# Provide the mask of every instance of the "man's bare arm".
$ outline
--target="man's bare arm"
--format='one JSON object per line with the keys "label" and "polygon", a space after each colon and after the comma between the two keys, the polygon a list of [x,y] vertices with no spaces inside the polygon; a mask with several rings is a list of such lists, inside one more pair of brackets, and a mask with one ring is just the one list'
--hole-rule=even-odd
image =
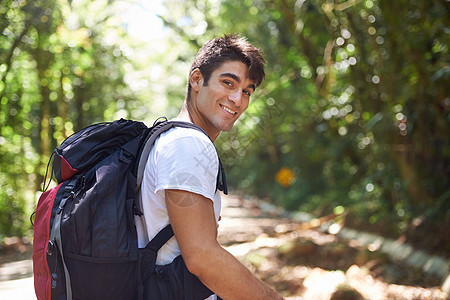
{"label": "man's bare arm", "polygon": [[166,190],[165,195],[170,220],[184,260],[189,270],[194,274],[209,288],[224,299],[283,299],[280,295],[259,280],[233,256],[220,246],[217,240],[217,230],[212,201],[200,195],[180,190]]}

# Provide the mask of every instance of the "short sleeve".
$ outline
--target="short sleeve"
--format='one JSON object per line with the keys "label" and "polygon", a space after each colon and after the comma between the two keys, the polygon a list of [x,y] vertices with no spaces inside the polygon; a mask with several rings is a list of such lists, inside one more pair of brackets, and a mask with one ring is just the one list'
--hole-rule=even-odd
{"label": "short sleeve", "polygon": [[170,189],[184,190],[198,194],[210,199],[214,202],[216,189],[216,183],[218,171],[218,158],[216,150],[214,146],[208,137],[202,133],[192,129],[183,129],[184,135],[176,135],[172,137],[167,136],[163,143],[159,143],[156,149],[156,177],[155,192]]}

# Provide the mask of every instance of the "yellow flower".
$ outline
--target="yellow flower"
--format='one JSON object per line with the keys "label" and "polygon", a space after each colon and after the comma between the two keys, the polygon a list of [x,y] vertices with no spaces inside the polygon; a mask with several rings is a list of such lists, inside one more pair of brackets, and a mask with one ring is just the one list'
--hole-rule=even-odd
{"label": "yellow flower", "polygon": [[275,180],[282,186],[286,188],[287,187],[289,187],[293,183],[295,179],[295,175],[289,168],[285,167],[284,167],[280,169],[275,176]]}

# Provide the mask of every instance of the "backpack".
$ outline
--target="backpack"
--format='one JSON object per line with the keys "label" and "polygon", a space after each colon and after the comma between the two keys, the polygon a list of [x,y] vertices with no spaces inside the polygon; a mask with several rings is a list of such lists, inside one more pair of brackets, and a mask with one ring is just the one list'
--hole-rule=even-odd
{"label": "backpack", "polygon": [[[188,271],[181,256],[177,257],[170,265],[156,266],[157,251],[174,235],[170,224],[162,230],[143,249],[138,249],[137,236],[134,217],[142,215],[138,199],[140,187],[147,158],[156,139],[160,134],[176,126],[193,128],[206,134],[202,129],[191,123],[175,121],[157,121],[149,128],[142,122],[121,119],[113,122],[100,123],[89,126],[68,137],[52,154],[53,159],[52,170],[58,185],[44,192],[39,199],[35,213],[33,249],[33,267],[35,291],[38,299],[144,299],[182,299],[204,299],[213,293],[196,277]],[[225,174],[219,159],[219,169],[216,185],[217,189],[227,193]]]}

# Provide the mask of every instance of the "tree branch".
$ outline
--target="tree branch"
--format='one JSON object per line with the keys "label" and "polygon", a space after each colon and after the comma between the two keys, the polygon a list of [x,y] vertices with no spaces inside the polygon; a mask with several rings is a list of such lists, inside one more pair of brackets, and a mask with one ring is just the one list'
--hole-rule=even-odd
{"label": "tree branch", "polygon": [[8,74],[11,68],[12,63],[12,59],[14,52],[15,49],[17,48],[21,41],[24,36],[25,36],[29,29],[31,24],[27,22],[25,27],[21,33],[14,41],[11,47],[6,60],[5,62],[6,66],[6,69],[2,76],[1,75],[0,81],[5,83],[5,87],[1,93],[0,95],[0,99],[3,97],[6,89],[6,83],[5,81]]}
{"label": "tree branch", "polygon": [[155,15],[163,21],[164,25],[169,27],[173,29],[175,31],[181,36],[186,37],[191,44],[198,49],[202,46],[196,39],[191,39],[185,31],[172,22],[169,21],[162,16],[160,15]]}

